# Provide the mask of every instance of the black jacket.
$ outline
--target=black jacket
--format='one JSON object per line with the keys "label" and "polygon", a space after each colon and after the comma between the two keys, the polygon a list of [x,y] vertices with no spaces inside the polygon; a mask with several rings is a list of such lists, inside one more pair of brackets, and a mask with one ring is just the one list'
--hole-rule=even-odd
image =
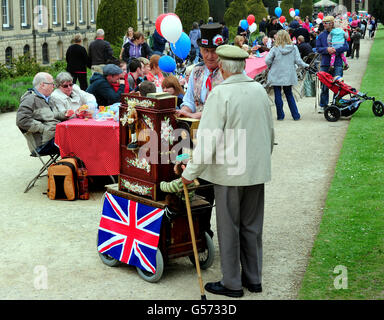
{"label": "black jacket", "polygon": [[[130,46],[132,44],[128,41],[123,47],[124,51],[123,49],[122,59],[128,64],[130,63],[131,59],[129,51],[130,51]],[[141,52],[140,50],[141,57],[145,57],[145,58],[149,59],[152,53],[152,52],[149,46],[146,42],[144,42],[141,47]]]}
{"label": "black jacket", "polygon": [[313,52],[312,47],[309,42],[304,42],[299,44],[298,43],[298,48],[302,59],[307,56],[311,53]]}
{"label": "black jacket", "polygon": [[310,41],[310,35],[307,29],[301,27],[296,29],[295,29],[292,34],[293,37],[296,37],[296,40],[301,34],[304,38],[306,40],[304,41],[309,43]]}
{"label": "black jacket", "polygon": [[86,72],[87,70],[87,65],[89,64],[88,59],[88,55],[85,48],[81,45],[77,44],[71,44],[73,45],[69,46],[66,52],[67,71],[70,73],[81,72]]}
{"label": "black jacket", "polygon": [[107,41],[100,39],[96,39],[90,43],[88,51],[89,61],[89,68],[93,65],[107,64],[107,60],[108,62],[113,56],[113,51],[110,45]]}

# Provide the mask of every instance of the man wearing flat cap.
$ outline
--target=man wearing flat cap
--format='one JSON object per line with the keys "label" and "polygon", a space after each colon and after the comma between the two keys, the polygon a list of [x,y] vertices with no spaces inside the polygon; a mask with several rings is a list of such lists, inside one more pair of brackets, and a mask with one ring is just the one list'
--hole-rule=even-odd
{"label": "man wearing flat cap", "polygon": [[[346,40],[343,46],[337,49],[333,48],[330,44],[330,34],[334,26],[334,20],[335,20],[333,16],[326,16],[323,20],[324,30],[318,37],[316,40],[316,49],[319,54],[321,54],[321,61],[320,70],[331,74],[334,76],[343,76],[343,61],[341,57],[341,53],[348,51],[348,45]],[[327,87],[322,84],[319,107],[318,110],[319,113],[323,113],[329,102],[329,91]],[[333,69],[330,68],[331,55],[336,53],[335,63]]]}
{"label": "man wearing flat cap", "polygon": [[211,91],[203,110],[197,134],[197,142],[192,157],[182,175],[183,183],[189,183],[199,177],[214,184],[217,230],[221,261],[222,277],[220,281],[207,283],[205,287],[208,292],[233,297],[243,297],[243,286],[251,292],[261,292],[262,254],[262,234],[264,211],[264,183],[271,179],[271,157],[274,141],[273,121],[268,96],[264,88],[244,73],[246,59],[249,55],[239,47],[224,45],[217,48],[216,52],[219,58],[218,66],[225,80]]}
{"label": "man wearing flat cap", "polygon": [[200,27],[201,34],[201,38],[196,41],[200,49],[200,52],[204,61],[196,65],[193,69],[190,76],[188,84],[188,88],[181,105],[181,110],[176,112],[179,116],[183,116],[200,119],[205,102],[212,89],[217,85],[223,81],[223,79],[218,67],[216,50],[220,45],[224,44],[224,39],[222,35],[222,25],[217,23],[213,23],[209,24],[205,24]]}
{"label": "man wearing flat cap", "polygon": [[[114,64],[108,64],[103,67],[103,74],[96,72],[93,75],[90,79],[90,86],[85,91],[94,95],[99,106],[108,106],[120,101],[121,94],[124,93],[125,87],[125,79],[120,80],[120,75],[124,72],[121,68]],[[112,84],[116,84],[116,83],[120,85],[116,92]]]}

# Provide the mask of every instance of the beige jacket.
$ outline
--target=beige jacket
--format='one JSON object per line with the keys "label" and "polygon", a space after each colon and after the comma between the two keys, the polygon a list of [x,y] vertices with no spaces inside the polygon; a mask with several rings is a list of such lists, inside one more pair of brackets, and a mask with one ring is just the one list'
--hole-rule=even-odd
{"label": "beige jacket", "polygon": [[232,186],[243,186],[261,184],[267,182],[271,179],[271,156],[274,140],[273,122],[269,100],[266,91],[260,84],[243,74],[237,74],[230,77],[214,88],[207,99],[197,133],[197,143],[192,155],[192,159],[188,164],[182,175],[188,180],[192,180],[198,177],[219,185]]}
{"label": "beige jacket", "polygon": [[96,103],[96,99],[94,95],[80,89],[79,85],[74,84],[72,91],[71,96],[68,96],[59,89],[55,89],[55,90],[51,95],[51,103],[56,106],[57,110],[64,111],[71,109],[75,111],[80,107],[85,104],[92,101],[92,102]]}

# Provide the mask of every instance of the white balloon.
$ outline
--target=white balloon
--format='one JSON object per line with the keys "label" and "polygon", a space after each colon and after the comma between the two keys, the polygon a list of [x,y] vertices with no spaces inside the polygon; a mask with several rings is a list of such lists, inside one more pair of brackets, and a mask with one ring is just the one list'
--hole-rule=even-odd
{"label": "white balloon", "polygon": [[250,25],[249,28],[250,33],[252,33],[256,31],[257,30],[257,26],[256,23],[254,23]]}
{"label": "white balloon", "polygon": [[179,39],[182,33],[182,24],[179,18],[175,15],[167,15],[162,21],[160,26],[161,32],[164,38],[171,43],[176,43]]}
{"label": "white balloon", "polygon": [[322,19],[318,18],[316,20],[317,25],[318,23],[319,25],[322,21]]}
{"label": "white balloon", "polygon": [[292,18],[296,16],[294,15],[296,15],[294,10],[290,11],[289,13]]}

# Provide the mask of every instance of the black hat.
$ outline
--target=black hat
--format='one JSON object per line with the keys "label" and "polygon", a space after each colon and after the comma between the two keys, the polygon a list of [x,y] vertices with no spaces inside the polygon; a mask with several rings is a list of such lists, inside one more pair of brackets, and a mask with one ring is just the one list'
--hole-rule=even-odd
{"label": "black hat", "polygon": [[197,44],[201,47],[208,48],[216,48],[220,45],[225,44],[224,39],[222,35],[222,25],[218,23],[213,23],[209,24],[204,24],[200,26],[201,36],[201,38],[197,40]]}

